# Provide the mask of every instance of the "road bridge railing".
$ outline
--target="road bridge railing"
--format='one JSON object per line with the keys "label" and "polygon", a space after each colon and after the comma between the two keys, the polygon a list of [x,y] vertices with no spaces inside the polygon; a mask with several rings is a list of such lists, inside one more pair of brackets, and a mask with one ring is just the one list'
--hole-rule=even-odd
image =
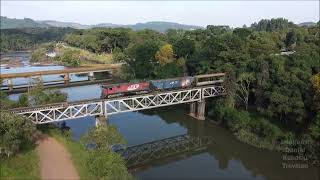
{"label": "road bridge railing", "polygon": [[156,92],[145,94],[107,99],[97,99],[65,103],[50,104],[36,107],[31,107],[11,109],[12,112],[20,114],[30,119],[37,124],[42,124],[61,121],[91,116],[106,116],[119,113],[143,110],[148,109],[167,106],[178,104],[194,102],[200,101],[206,98],[224,95],[226,94],[225,88],[221,85],[210,85],[212,86],[197,87],[160,92]]}

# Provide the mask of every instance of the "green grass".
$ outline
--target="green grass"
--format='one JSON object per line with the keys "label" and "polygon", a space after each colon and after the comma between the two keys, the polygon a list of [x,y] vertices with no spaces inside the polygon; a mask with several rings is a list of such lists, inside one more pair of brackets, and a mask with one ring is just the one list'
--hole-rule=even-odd
{"label": "green grass", "polygon": [[0,157],[0,179],[33,179],[40,179],[40,178],[39,158],[36,151],[34,148],[29,148],[9,158],[4,157]]}
{"label": "green grass", "polygon": [[53,137],[65,146],[69,152],[74,165],[81,179],[95,179],[94,177],[89,171],[86,164],[86,158],[87,160],[89,154],[88,153],[82,146],[80,143],[72,141],[71,139],[62,134],[56,129],[50,129],[47,133],[51,136]]}

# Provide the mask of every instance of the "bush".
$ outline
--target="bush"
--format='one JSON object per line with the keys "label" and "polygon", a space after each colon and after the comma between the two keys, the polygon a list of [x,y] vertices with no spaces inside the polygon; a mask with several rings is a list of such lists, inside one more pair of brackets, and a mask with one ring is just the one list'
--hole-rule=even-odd
{"label": "bush", "polygon": [[44,90],[42,86],[38,84],[38,85],[31,89],[30,93],[28,94],[28,98],[29,104],[34,105],[40,105],[53,103],[64,102],[67,98],[67,94],[62,92],[58,90]]}
{"label": "bush", "polygon": [[46,49],[42,47],[37,49],[33,51],[32,52],[30,58],[31,61],[34,62],[38,62],[46,58],[46,55],[47,49]]}
{"label": "bush", "polygon": [[314,139],[319,139],[320,137],[320,113],[318,113],[316,117],[314,119],[312,123],[309,128],[310,132],[310,133]]}
{"label": "bush", "polygon": [[108,179],[121,180],[132,179],[131,175],[128,172],[125,165],[125,161],[117,154],[109,151],[106,151],[102,149],[103,150],[96,150],[89,152],[89,156],[87,162],[87,166],[90,172],[95,176],[100,178],[101,179]]}
{"label": "bush", "polygon": [[251,122],[250,120],[250,128],[251,132],[252,132],[258,135],[259,137],[264,138],[273,139],[277,139],[281,137],[283,137],[283,133],[280,128],[266,120],[267,119],[261,118],[255,119],[252,118]]}
{"label": "bush", "polygon": [[231,129],[234,132],[236,132],[240,130],[241,129],[247,129],[250,121],[250,117],[248,112],[243,111],[239,111],[235,109],[229,107],[218,105],[214,107],[214,109],[209,112],[209,116],[214,118],[215,120],[220,121],[227,126],[227,128]]}
{"label": "bush", "polygon": [[24,145],[33,144],[35,139],[36,128],[35,124],[31,121],[24,118],[18,115],[5,111],[0,111],[1,115],[0,122],[0,154],[6,154],[8,157],[11,154],[19,152],[23,144]]}
{"label": "bush", "polygon": [[118,132],[116,128],[113,126],[107,125],[109,126],[105,126],[101,125],[103,126],[98,126],[97,128],[93,128],[89,130],[87,134],[83,136],[81,140],[82,144],[86,147],[89,145],[93,144],[94,145],[96,149],[103,149],[107,151],[109,151],[111,150],[111,146],[115,144],[123,144],[126,142]]}
{"label": "bush", "polygon": [[76,50],[69,49],[65,50],[63,54],[60,56],[56,58],[56,59],[60,61],[66,66],[76,67],[80,66],[81,62],[80,64],[80,50]]}

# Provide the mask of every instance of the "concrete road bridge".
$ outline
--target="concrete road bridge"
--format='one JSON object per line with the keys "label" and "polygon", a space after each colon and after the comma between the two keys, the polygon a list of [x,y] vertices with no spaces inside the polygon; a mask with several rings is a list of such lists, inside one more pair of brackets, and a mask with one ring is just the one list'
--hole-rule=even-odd
{"label": "concrete road bridge", "polygon": [[221,83],[215,84],[197,87],[198,86],[185,89],[172,90],[168,91],[153,92],[148,94],[145,94],[106,99],[97,99],[81,101],[50,104],[36,107],[30,107],[11,109],[12,112],[20,114],[28,118],[37,124],[42,124],[62,121],[91,116],[96,117],[96,125],[102,124],[105,122],[107,116],[120,113],[127,112],[136,111],[167,106],[186,103],[190,103],[190,115],[198,119],[203,120],[205,119],[205,99],[207,98],[220,96],[226,94],[226,90]]}
{"label": "concrete road bridge", "polygon": [[[93,84],[104,82],[111,79],[101,80],[96,80],[94,77],[96,73],[105,73],[112,74],[117,73],[122,64],[123,63],[117,63],[119,64],[114,64],[84,67],[75,68],[71,68],[59,70],[38,71],[30,72],[14,73],[4,74],[0,74],[1,83],[1,87],[2,91],[13,92],[25,92],[31,87],[35,85],[32,81],[35,80],[38,82],[42,83],[45,88],[52,87],[66,87]],[[76,82],[72,82],[70,78],[71,74],[87,74],[89,80],[87,81]],[[59,75],[64,78],[62,80],[48,81],[44,82],[42,77],[48,75]],[[22,84],[16,85],[13,84],[13,79],[17,78],[26,78],[28,79],[26,84]],[[2,83],[6,80],[6,84]]]}

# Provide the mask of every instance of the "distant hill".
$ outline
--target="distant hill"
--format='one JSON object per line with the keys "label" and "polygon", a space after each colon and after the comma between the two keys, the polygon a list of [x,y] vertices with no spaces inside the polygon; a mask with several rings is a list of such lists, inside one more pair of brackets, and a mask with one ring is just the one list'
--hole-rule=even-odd
{"label": "distant hill", "polygon": [[27,18],[21,19],[9,18],[1,16],[1,23],[0,25],[1,29],[7,29],[22,28],[39,27],[50,27],[50,25],[46,24],[42,24],[35,21],[31,19]]}
{"label": "distant hill", "polygon": [[139,23],[131,25],[114,24],[110,23],[102,23],[94,25],[87,25],[71,22],[63,22],[50,20],[38,21],[33,20],[28,18],[22,19],[18,19],[3,17],[1,15],[1,29],[7,29],[33,27],[68,27],[76,29],[86,29],[103,27],[106,28],[114,28],[119,27],[130,28],[134,30],[149,29],[155,30],[160,32],[164,32],[169,29],[184,29],[186,30],[197,29],[204,28],[199,26],[188,25],[170,22],[155,21],[153,22]]}
{"label": "distant hill", "polygon": [[157,31],[164,32],[169,29],[183,29],[188,30],[199,29],[203,28],[203,27],[191,25],[186,25],[177,23],[169,22],[155,21],[153,22],[139,23],[132,25],[127,25],[126,27],[136,30],[147,29],[152,29]]}
{"label": "distant hill", "polygon": [[62,22],[50,20],[46,20],[42,21],[36,21],[37,23],[50,26],[57,27],[68,27],[76,29],[87,29],[91,27],[88,25],[83,25],[78,23],[68,22]]}
{"label": "distant hill", "polygon": [[314,26],[318,23],[312,22],[302,22],[304,23],[299,23],[298,26],[306,26],[307,27]]}

